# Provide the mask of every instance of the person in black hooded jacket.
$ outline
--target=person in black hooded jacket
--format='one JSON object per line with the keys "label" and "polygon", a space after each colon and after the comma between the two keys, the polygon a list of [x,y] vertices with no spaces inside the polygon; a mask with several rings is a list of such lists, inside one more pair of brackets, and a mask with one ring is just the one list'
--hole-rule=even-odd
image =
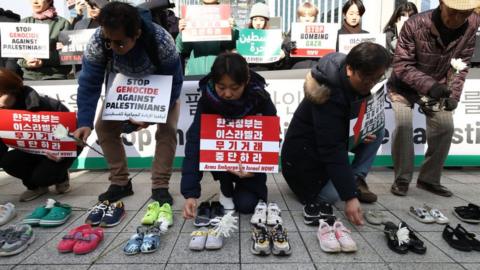
{"label": "person in black hooded jacket", "polygon": [[[69,174],[68,170],[76,158],[62,158],[49,154],[45,156],[29,153],[16,149],[8,151],[8,147],[0,139],[0,166],[7,173],[22,180],[23,184],[27,187],[26,191],[20,195],[20,201],[30,201],[48,192],[48,186],[55,185],[56,193],[67,193],[70,189],[69,178]],[[33,88],[24,85],[20,77],[8,69],[0,68],[0,109],[4,109],[23,110],[35,112],[39,111],[68,112],[68,110],[60,101],[48,97],[39,95]],[[77,148],[77,153],[80,153],[81,148]]]}
{"label": "person in black hooded jacket", "polygon": [[[199,83],[201,94],[193,122],[187,132],[185,150],[185,156],[182,169],[181,192],[186,200],[183,209],[183,216],[188,219],[195,217],[195,211],[201,191],[201,181],[203,174],[199,169],[200,135],[200,122],[201,114],[219,114],[228,119],[236,119],[251,115],[276,116],[276,109],[265,89],[266,83],[263,77],[249,69],[246,61],[241,55],[233,53],[225,53],[218,56],[213,63],[210,74],[203,78]],[[267,201],[266,173],[250,173],[230,171],[228,172],[212,172],[214,179],[220,181],[220,202],[227,209],[233,208],[242,213],[252,213],[259,199]]]}
{"label": "person in black hooded jacket", "polygon": [[379,45],[368,42],[355,46],[347,56],[340,53],[332,53],[322,58],[318,63],[307,75],[304,87],[305,97],[298,106],[290,123],[281,152],[282,162],[282,172],[287,183],[304,205],[304,219],[306,223],[312,223],[318,220],[322,214],[331,213],[331,208],[325,201],[329,200],[331,204],[339,198],[346,202],[345,209],[346,215],[349,220],[358,225],[363,223],[359,201],[360,196],[373,197],[376,201],[376,195],[370,192],[364,180],[382,142],[383,136],[368,135],[365,141],[351,151],[356,154],[354,160],[350,166],[348,154],[348,147],[350,124],[350,104],[369,95],[372,87],[380,81],[390,63],[390,58],[386,49]]}

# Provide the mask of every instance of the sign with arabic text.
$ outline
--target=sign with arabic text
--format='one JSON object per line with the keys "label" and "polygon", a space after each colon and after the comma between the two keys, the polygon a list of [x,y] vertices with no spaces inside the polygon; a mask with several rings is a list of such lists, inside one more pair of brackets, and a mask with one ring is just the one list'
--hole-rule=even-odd
{"label": "sign with arabic text", "polygon": [[339,35],[339,52],[346,54],[348,54],[352,48],[361,43],[366,42],[370,42],[378,44],[384,47],[386,46],[386,35],[382,33],[383,34],[377,34],[363,33],[361,34],[343,34]]}
{"label": "sign with arabic text", "polygon": [[207,114],[201,114],[200,149],[200,171],[225,171],[229,170],[238,171],[241,162],[242,169],[247,172],[274,173],[278,173],[278,163],[280,143],[280,134],[279,117],[275,116],[248,116],[241,119],[226,119],[219,115]]}
{"label": "sign with arabic text", "polygon": [[60,64],[62,65],[81,64],[83,54],[90,39],[94,33],[95,33],[96,29],[87,29],[83,30],[65,31],[60,32],[58,40],[63,45],[61,50],[59,52],[60,60]]}
{"label": "sign with arabic text", "polygon": [[282,39],[282,34],[280,29],[270,30],[248,29],[241,29],[239,32],[239,37],[236,43],[236,48],[238,53],[245,57],[248,63],[272,63],[280,60]]}
{"label": "sign with arabic text", "polygon": [[229,21],[230,15],[230,5],[189,5],[187,6],[182,6],[181,13],[182,11],[182,18],[186,21],[186,26],[182,33],[182,42],[190,42],[232,40],[232,35],[231,26]]}
{"label": "sign with arabic text", "polygon": [[166,123],[170,100],[172,85],[172,76],[158,75],[149,75],[142,78],[132,78],[119,73],[115,74],[111,73],[109,76],[109,80],[102,118],[104,120],[116,120],[120,121],[132,119],[138,121],[154,123]]}
{"label": "sign with arabic text", "polygon": [[76,114],[73,112],[31,112],[23,110],[0,110],[0,136],[3,142],[9,147],[22,150],[22,151],[34,154],[45,155],[45,153],[50,153],[56,156],[63,157],[77,157],[77,146],[75,141],[70,137],[59,139],[53,135],[53,131],[59,123],[66,127],[70,131],[76,130]]}
{"label": "sign with arabic text", "polygon": [[303,23],[298,23],[292,23],[291,40],[296,42],[296,48],[292,49],[290,55],[293,57],[321,57],[325,55],[336,51],[336,43],[338,27],[336,24]]}
{"label": "sign with arabic text", "polygon": [[0,23],[1,51],[1,58],[26,58],[49,59],[49,28],[48,24],[18,23]]}

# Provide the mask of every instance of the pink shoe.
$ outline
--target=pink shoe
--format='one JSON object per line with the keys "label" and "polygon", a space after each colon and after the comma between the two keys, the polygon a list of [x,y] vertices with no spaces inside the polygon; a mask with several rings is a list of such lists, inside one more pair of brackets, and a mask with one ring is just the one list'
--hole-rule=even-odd
{"label": "pink shoe", "polygon": [[88,224],[84,224],[69,231],[69,233],[62,238],[57,247],[57,250],[61,253],[65,253],[72,252],[74,246],[77,241],[77,239],[82,237],[84,229],[85,230],[90,230],[92,229],[90,225]]}
{"label": "pink shoe", "polygon": [[338,241],[339,242],[341,247],[341,251],[346,252],[356,252],[357,248],[356,244],[350,235],[351,231],[346,228],[340,221],[336,221],[333,226],[333,228],[335,231],[335,236]]}
{"label": "pink shoe", "polygon": [[73,253],[78,255],[85,254],[89,253],[96,249],[104,237],[104,233],[103,229],[99,228],[95,228],[97,229],[84,230],[83,232],[83,236],[78,238],[73,248]]}
{"label": "pink shoe", "polygon": [[325,252],[329,253],[333,253],[340,252],[341,248],[340,244],[335,236],[335,233],[333,227],[332,227],[322,219],[320,219],[319,224],[319,228],[317,233],[317,237],[318,237],[321,249]]}

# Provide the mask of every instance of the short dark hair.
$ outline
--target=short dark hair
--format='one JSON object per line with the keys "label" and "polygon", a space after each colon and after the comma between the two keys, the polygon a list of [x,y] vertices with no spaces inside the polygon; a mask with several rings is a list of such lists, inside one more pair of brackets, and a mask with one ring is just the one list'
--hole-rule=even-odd
{"label": "short dark hair", "polygon": [[365,75],[371,74],[377,71],[381,68],[388,68],[391,62],[391,58],[387,50],[382,46],[378,44],[370,42],[364,42],[355,46],[348,54],[346,58],[346,65],[350,66],[353,70]]}
{"label": "short dark hair", "polygon": [[120,30],[124,31],[125,35],[130,38],[134,38],[137,34],[139,29],[141,29],[141,19],[139,14],[136,8],[128,4],[120,2],[111,2],[104,6],[101,10],[97,20],[99,25],[110,30]]}
{"label": "short dark hair", "polygon": [[210,72],[213,83],[217,83],[221,80],[224,75],[228,75],[234,82],[240,85],[243,84],[247,84],[249,80],[249,67],[247,62],[245,58],[239,54],[227,52],[228,53],[223,53],[217,56],[213,64]]}
{"label": "short dark hair", "polygon": [[18,97],[22,93],[23,89],[23,82],[21,78],[15,73],[5,68],[0,68],[0,94],[5,94],[12,95]]}
{"label": "short dark hair", "polygon": [[360,17],[361,15],[362,17],[366,10],[365,11],[365,7],[362,1],[360,0],[349,0],[343,5],[342,10],[342,14],[345,15],[348,11],[348,10],[351,6],[355,4],[358,8]]}

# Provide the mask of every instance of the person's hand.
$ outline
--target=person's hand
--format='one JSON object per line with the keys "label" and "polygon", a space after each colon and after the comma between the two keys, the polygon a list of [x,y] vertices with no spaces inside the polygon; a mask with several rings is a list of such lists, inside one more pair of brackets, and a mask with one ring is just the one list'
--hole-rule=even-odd
{"label": "person's hand", "polygon": [[76,138],[79,139],[85,143],[90,135],[91,135],[91,131],[92,131],[90,127],[80,127],[71,134]]}
{"label": "person's hand", "polygon": [[356,225],[362,225],[364,224],[362,210],[360,206],[360,203],[357,198],[353,198],[347,201],[346,200],[345,208],[345,212],[347,219]]}
{"label": "person's hand", "polygon": [[442,98],[448,98],[451,94],[451,92],[445,84],[441,84],[435,83],[431,88],[428,93],[428,96],[432,98],[433,99],[438,100]]}
{"label": "person's hand", "polygon": [[367,134],[367,136],[365,137],[363,142],[366,144],[368,144],[374,142],[376,139],[377,138],[375,134]]}
{"label": "person's hand", "polygon": [[239,171],[228,170],[226,171],[237,176],[240,178],[250,178],[254,176],[254,174],[250,172],[245,172],[242,167],[242,163],[240,161],[239,164]]}
{"label": "person's hand", "polygon": [[454,98],[448,98],[444,100],[444,109],[447,111],[452,111],[456,109],[458,105],[458,101]]}
{"label": "person's hand", "polygon": [[53,153],[46,152],[45,154],[47,158],[51,160],[56,162],[60,162],[62,159],[61,157],[51,154]]}
{"label": "person's hand", "polygon": [[135,125],[139,126],[136,131],[138,131],[142,129],[146,128],[150,125],[149,124],[141,121],[136,121],[131,118],[128,120]]}
{"label": "person's hand", "polygon": [[186,23],[185,18],[184,20],[183,18],[179,20],[179,31],[182,32],[186,27]]}
{"label": "person's hand", "polygon": [[183,209],[183,217],[186,219],[191,219],[195,218],[196,215],[197,199],[193,198],[189,198],[185,200],[185,201]]}

